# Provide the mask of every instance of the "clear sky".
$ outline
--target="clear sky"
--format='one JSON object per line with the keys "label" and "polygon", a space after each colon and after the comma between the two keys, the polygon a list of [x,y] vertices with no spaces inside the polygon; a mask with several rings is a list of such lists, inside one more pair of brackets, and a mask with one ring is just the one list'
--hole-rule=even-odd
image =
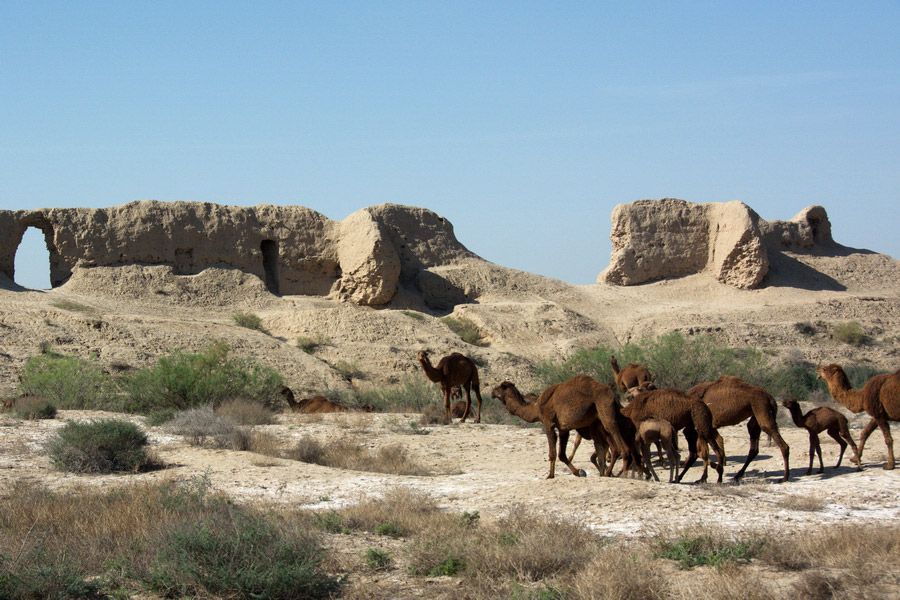
{"label": "clear sky", "polygon": [[[789,219],[809,204],[826,206],[837,242],[900,257],[900,2],[650,2],[238,2],[62,2],[9,0],[0,3],[0,208],[105,207],[145,199],[307,206],[337,220],[365,206],[389,202],[430,208],[453,222],[459,240],[488,261],[581,284],[592,283],[609,262],[610,214],[616,204],[647,198],[676,197],[695,202],[742,200],[766,219]],[[49,266],[42,240],[33,228],[17,254],[17,282],[47,288]]]}

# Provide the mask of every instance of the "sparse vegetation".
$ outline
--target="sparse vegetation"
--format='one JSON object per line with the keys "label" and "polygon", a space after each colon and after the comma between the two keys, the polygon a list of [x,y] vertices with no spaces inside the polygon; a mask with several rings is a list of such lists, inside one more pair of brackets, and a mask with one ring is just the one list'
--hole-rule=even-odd
{"label": "sparse vegetation", "polygon": [[12,412],[16,417],[27,420],[51,419],[55,418],[57,411],[56,407],[48,400],[40,396],[35,396],[25,395],[16,399],[13,407]]}
{"label": "sparse vegetation", "polygon": [[229,400],[240,399],[262,403],[274,409],[280,407],[281,401],[278,392],[282,384],[282,377],[270,368],[262,366],[251,360],[237,360],[229,357],[230,346],[220,341],[212,341],[202,352],[188,353],[178,350],[159,359],[155,366],[143,369],[135,374],[123,376],[121,381],[125,394],[125,406],[128,411],[145,414],[157,410],[169,409],[184,410],[192,407],[208,405],[216,407]]}
{"label": "sparse vegetation", "polygon": [[719,536],[702,534],[693,536],[684,536],[673,539],[662,539],[658,541],[659,547],[656,556],[674,560],[680,569],[689,569],[695,566],[709,565],[718,567],[738,561],[747,561],[756,556],[766,541],[759,539],[751,539],[732,541]]}
{"label": "sparse vegetation", "polygon": [[861,324],[857,321],[850,321],[833,326],[832,333],[835,339],[852,346],[857,347],[862,346],[870,342],[870,339],[863,329]]}
{"label": "sparse vegetation", "polygon": [[137,425],[126,421],[108,419],[89,422],[68,422],[48,444],[47,451],[54,466],[61,470],[79,473],[96,473],[135,472],[151,465],[152,461],[145,450],[148,442],[146,435]]}
{"label": "sparse vegetation", "polygon": [[401,313],[415,320],[422,321],[425,319],[425,316],[421,313],[413,311],[407,310],[403,310]]}
{"label": "sparse vegetation", "polygon": [[233,319],[236,325],[249,329],[267,333],[265,329],[262,325],[262,319],[257,315],[253,313],[238,312],[233,315]]}
{"label": "sparse vegetation", "polygon": [[74,312],[87,313],[93,313],[97,311],[94,308],[74,301],[64,300],[51,302],[51,305],[57,308]]}
{"label": "sparse vegetation", "polygon": [[440,319],[449,329],[455,333],[465,342],[472,345],[480,346],[484,346],[484,335],[480,328],[471,320],[464,317],[456,317],[448,316]]}
{"label": "sparse vegetation", "polygon": [[350,440],[333,440],[323,444],[311,438],[302,438],[291,449],[277,451],[279,457],[338,468],[391,474],[424,476],[431,475],[431,471],[414,460],[402,445],[398,444],[387,445],[373,451]]}
{"label": "sparse vegetation", "polygon": [[331,365],[341,376],[348,380],[355,379],[365,379],[365,374],[355,361],[339,360]]}
{"label": "sparse vegetation", "polygon": [[810,336],[815,335],[817,331],[815,326],[808,322],[798,322],[793,325],[795,330],[802,335],[806,336]]}
{"label": "sparse vegetation", "polygon": [[312,337],[302,336],[298,336],[296,340],[297,347],[308,354],[312,354],[322,346],[328,345],[332,343],[331,338],[323,335],[319,335]]}
{"label": "sparse vegetation", "polygon": [[239,450],[246,450],[248,445],[247,441],[247,433],[240,428],[233,420],[217,413],[209,406],[202,406],[193,408],[177,413],[167,426],[168,431],[183,436],[190,445]]}
{"label": "sparse vegetation", "polygon": [[266,425],[275,423],[275,413],[268,407],[260,403],[241,399],[234,399],[223,402],[216,410],[216,413],[233,421],[235,424],[247,426]]}
{"label": "sparse vegetation", "polygon": [[58,408],[80,410],[115,410],[119,405],[111,379],[101,368],[93,358],[86,359],[49,352],[28,360],[22,373],[19,388],[21,394],[39,396],[44,398]]}

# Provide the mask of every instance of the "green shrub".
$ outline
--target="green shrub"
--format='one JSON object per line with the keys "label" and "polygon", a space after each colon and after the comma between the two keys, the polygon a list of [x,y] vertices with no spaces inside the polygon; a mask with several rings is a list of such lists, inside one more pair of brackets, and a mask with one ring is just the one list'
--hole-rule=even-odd
{"label": "green shrub", "polygon": [[426,317],[421,313],[409,310],[403,310],[402,313],[408,317],[419,321],[423,321]]}
{"label": "green shrub", "polygon": [[473,345],[480,346],[486,345],[483,340],[484,336],[483,333],[475,323],[464,317],[457,317],[448,316],[441,319],[441,322],[445,324],[449,329],[455,333],[465,342]]}
{"label": "green shrub", "polygon": [[695,566],[709,565],[714,566],[721,566],[727,563],[750,560],[758,553],[765,543],[761,540],[745,540],[731,541],[719,536],[699,535],[668,540],[661,540],[656,556],[673,560],[677,562],[680,569],[689,569]]}
{"label": "green shrub", "polygon": [[95,360],[87,360],[72,356],[64,356],[52,352],[29,359],[21,375],[20,392],[27,395],[41,396],[58,408],[80,410],[90,409],[97,410],[116,410],[119,405],[111,380],[102,370]]}
{"label": "green shrub", "polygon": [[13,409],[13,414],[20,418],[28,420],[51,419],[55,418],[57,411],[56,407],[48,400],[40,396],[33,396],[27,395],[18,397],[15,401]]}
{"label": "green shrub", "polygon": [[833,326],[833,334],[834,338],[849,345],[857,347],[867,344],[871,339],[865,333],[860,323],[856,321],[851,321]]}
{"label": "green shrub", "polygon": [[266,333],[265,329],[262,325],[262,319],[257,315],[253,313],[248,313],[241,312],[233,314],[233,319],[236,325],[246,328]]}
{"label": "green shrub", "polygon": [[392,561],[390,555],[386,552],[382,550],[374,548],[367,548],[365,555],[365,561],[367,569],[375,571],[384,570],[390,567]]}
{"label": "green shrub", "polygon": [[202,352],[188,353],[178,350],[167,356],[162,357],[154,367],[143,369],[135,374],[123,377],[122,386],[126,394],[126,407],[129,411],[146,414],[156,410],[168,409],[183,410],[196,406],[209,405],[216,407],[227,400],[239,398],[263,403],[276,410],[280,405],[279,390],[282,384],[282,377],[272,369],[259,365],[251,360],[236,360],[228,357],[229,347],[224,342],[213,341]]}
{"label": "green shrub", "polygon": [[443,398],[438,385],[427,380],[423,375],[412,377],[406,377],[397,384],[375,386],[363,389],[356,389],[342,395],[341,402],[349,406],[363,406],[368,405],[378,412],[421,412],[425,406],[440,404],[443,411]]}
{"label": "green shrub", "polygon": [[111,419],[90,422],[68,422],[50,442],[47,449],[52,463],[58,469],[71,472],[90,473],[135,472],[152,464],[145,450],[148,441],[146,436],[134,423]]}
{"label": "green shrub", "polygon": [[27,600],[45,598],[71,599],[86,598],[97,598],[100,587],[96,581],[87,581],[76,565],[71,562],[65,554],[53,555],[38,548],[30,551],[24,556],[18,556],[17,564],[0,554],[0,598],[7,600]]}
{"label": "green shrub", "polygon": [[158,556],[147,580],[149,587],[167,597],[195,597],[200,595],[232,598],[267,599],[325,598],[333,595],[340,588],[341,580],[319,571],[323,553],[316,538],[273,517],[251,513],[228,507],[222,508],[197,521],[189,522],[166,533],[162,541]]}

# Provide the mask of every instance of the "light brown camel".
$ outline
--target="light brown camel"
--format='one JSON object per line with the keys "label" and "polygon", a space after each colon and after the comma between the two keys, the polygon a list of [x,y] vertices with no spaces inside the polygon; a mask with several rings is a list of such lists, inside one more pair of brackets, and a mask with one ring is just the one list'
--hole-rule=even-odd
{"label": "light brown camel", "polygon": [[318,395],[296,401],[292,390],[286,386],[282,386],[280,393],[285,399],[288,404],[291,411],[294,412],[308,414],[316,414],[346,412],[367,412],[371,410],[371,406],[363,407],[360,409],[354,409],[330,400],[324,396]]}
{"label": "light brown camel", "polygon": [[[787,481],[789,477],[789,447],[780,434],[777,423],[777,404],[774,398],[761,387],[751,385],[736,376],[724,375],[715,381],[701,383],[688,390],[687,395],[702,401],[709,406],[713,417],[713,426],[717,429],[722,427],[736,425],[748,419],[747,426],[750,437],[750,447],[744,465],[732,478],[739,482],[750,462],[759,454],[759,440],[761,431],[765,431],[774,441],[779,448],[783,457],[784,473],[781,482]],[[717,441],[722,446],[721,435]]]}
{"label": "light brown camel", "polygon": [[688,446],[689,453],[682,472],[676,477],[676,481],[680,482],[689,468],[694,464],[699,454],[704,463],[703,473],[698,482],[706,482],[708,473],[709,461],[709,444],[711,444],[718,458],[716,468],[719,484],[722,480],[724,453],[717,439],[718,433],[713,426],[712,413],[707,405],[679,390],[672,388],[658,390],[633,391],[631,403],[622,410],[623,414],[637,423],[651,417],[662,419],[669,422],[676,431],[683,430]]}
{"label": "light brown camel", "polygon": [[861,433],[858,447],[857,458],[861,460],[865,443],[877,425],[882,431],[888,452],[888,459],[884,469],[893,470],[895,465],[892,439],[889,421],[900,421],[900,370],[887,374],[876,375],[869,379],[861,390],[854,390],[842,368],[836,363],[817,367],[817,375],[824,380],[833,398],[854,413],[866,412],[872,418]]}
{"label": "light brown camel", "polygon": [[4,400],[3,399],[2,406],[5,411],[12,410],[15,405],[16,399],[15,397],[11,397]]}
{"label": "light brown camel", "polygon": [[845,450],[848,444],[853,448],[857,470],[861,470],[859,463],[857,447],[853,440],[849,430],[847,418],[839,412],[828,407],[817,407],[803,414],[796,399],[783,400],[782,405],[789,410],[792,420],[797,427],[804,428],[808,431],[810,443],[809,456],[809,465],[806,475],[810,475],[813,467],[814,455],[818,456],[820,467],[817,473],[824,473],[824,467],[818,434],[824,431],[840,445],[840,454],[835,468],[840,467]]}
{"label": "light brown camel", "polygon": [[634,363],[628,364],[625,368],[620,370],[617,362],[614,356],[610,356],[610,363],[614,374],[616,385],[623,393],[634,387],[645,386],[649,386],[649,389],[655,389],[651,375],[647,367]]}
{"label": "light brown camel", "polygon": [[473,386],[478,402],[478,412],[474,423],[480,423],[482,402],[477,367],[471,359],[459,353],[453,353],[442,358],[435,367],[431,365],[427,350],[420,350],[417,356],[418,360],[422,366],[428,379],[439,384],[444,397],[445,405],[445,422],[449,424],[451,417],[450,404],[450,398],[453,386],[462,386],[466,393],[466,408],[459,422],[464,422],[469,414],[471,406],[471,390]]}
{"label": "light brown camel", "polygon": [[636,424],[636,443],[640,451],[642,460],[648,472],[656,481],[660,481],[652,466],[650,458],[650,445],[655,444],[664,448],[668,456],[669,476],[669,483],[673,482],[676,475],[676,470],[680,462],[680,457],[677,446],[677,433],[674,428],[669,422],[662,419],[651,417]]}
{"label": "light brown camel", "polygon": [[[603,475],[610,475],[613,465],[605,466],[607,449],[614,445],[623,456],[624,465],[620,475],[630,467],[632,461],[638,454],[634,451],[633,430],[628,443],[619,427],[624,424],[614,390],[585,375],[578,375],[567,381],[548,387],[535,402],[527,402],[511,382],[505,381],[494,389],[491,396],[501,402],[510,413],[528,422],[541,422],[549,447],[550,471],[547,478],[554,478],[557,457],[577,476],[585,476],[584,470],[575,469],[565,452],[570,431],[577,431],[582,437],[593,440],[595,451],[590,460]],[[560,445],[558,455],[556,448],[557,439]]]}

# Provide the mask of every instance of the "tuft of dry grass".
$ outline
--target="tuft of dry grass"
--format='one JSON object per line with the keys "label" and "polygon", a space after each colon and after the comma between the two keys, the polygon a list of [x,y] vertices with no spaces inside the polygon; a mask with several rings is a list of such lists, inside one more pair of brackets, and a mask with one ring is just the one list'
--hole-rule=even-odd
{"label": "tuft of dry grass", "polygon": [[800,511],[817,512],[823,510],[827,504],[825,500],[818,496],[791,494],[780,498],[777,503],[779,507],[791,510]]}
{"label": "tuft of dry grass", "polygon": [[269,443],[259,445],[257,451],[271,456],[337,468],[399,475],[428,476],[434,474],[431,470],[415,461],[402,444],[390,444],[373,450],[350,439],[338,439],[323,443],[308,437],[299,439],[292,447],[287,448]]}
{"label": "tuft of dry grass", "polygon": [[215,448],[230,449],[238,451],[248,450],[250,446],[250,433],[245,429],[240,427],[231,419],[219,414],[210,406],[202,406],[179,412],[167,425],[167,429],[177,435],[184,436],[189,445]]}
{"label": "tuft of dry grass", "polygon": [[229,419],[236,424],[248,426],[267,425],[275,423],[276,421],[274,412],[262,404],[258,402],[240,399],[235,399],[223,403],[214,411],[219,415]]}

